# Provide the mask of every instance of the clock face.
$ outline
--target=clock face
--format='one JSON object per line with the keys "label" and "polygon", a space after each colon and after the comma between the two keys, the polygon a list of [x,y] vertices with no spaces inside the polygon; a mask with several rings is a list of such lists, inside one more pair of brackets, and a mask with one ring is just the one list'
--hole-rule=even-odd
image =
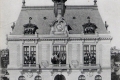
{"label": "clock face", "polygon": [[60,24],[57,25],[57,30],[59,31],[63,31],[63,26]]}

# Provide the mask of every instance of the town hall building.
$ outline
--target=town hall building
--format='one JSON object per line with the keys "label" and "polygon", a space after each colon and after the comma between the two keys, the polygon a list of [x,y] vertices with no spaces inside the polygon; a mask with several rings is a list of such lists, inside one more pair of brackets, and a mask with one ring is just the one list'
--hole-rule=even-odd
{"label": "town hall building", "polygon": [[16,23],[12,27],[12,33],[7,36],[7,43],[9,51],[9,63],[6,70],[9,74],[7,77],[11,80],[111,80],[111,59],[110,54],[111,42],[112,38],[109,31],[107,30],[108,26],[106,22],[104,23],[99,12],[96,0],[94,0],[94,4],[92,5],[78,5],[80,6],[72,5],[65,5],[66,0],[50,0],[54,2],[54,6],[26,6],[25,4],[25,0],[23,0],[23,5],[19,16]]}

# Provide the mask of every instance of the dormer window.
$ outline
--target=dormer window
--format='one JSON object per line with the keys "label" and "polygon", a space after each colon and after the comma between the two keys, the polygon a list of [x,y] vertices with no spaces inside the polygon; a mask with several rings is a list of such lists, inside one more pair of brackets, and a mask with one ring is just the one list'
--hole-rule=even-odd
{"label": "dormer window", "polygon": [[35,33],[38,28],[36,25],[31,23],[32,18],[30,16],[29,20],[29,23],[24,25],[24,34],[26,35],[31,34],[35,34]]}
{"label": "dormer window", "polygon": [[97,26],[93,23],[90,22],[90,17],[86,18],[88,19],[88,23],[86,23],[83,25],[84,33],[85,34],[95,34],[95,32],[97,28]]}

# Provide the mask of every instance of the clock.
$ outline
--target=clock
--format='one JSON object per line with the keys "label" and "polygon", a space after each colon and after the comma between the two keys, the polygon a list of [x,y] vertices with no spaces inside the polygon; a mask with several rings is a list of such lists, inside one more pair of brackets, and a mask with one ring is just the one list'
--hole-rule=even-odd
{"label": "clock", "polygon": [[61,24],[59,24],[56,26],[58,31],[63,31],[64,28],[63,27]]}

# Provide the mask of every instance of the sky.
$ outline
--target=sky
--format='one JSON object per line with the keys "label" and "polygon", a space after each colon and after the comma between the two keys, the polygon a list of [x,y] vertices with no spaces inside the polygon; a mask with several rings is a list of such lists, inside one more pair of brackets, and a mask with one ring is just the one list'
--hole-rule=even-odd
{"label": "sky", "polygon": [[[107,21],[108,26],[109,24],[108,30],[113,38],[112,42],[111,40],[112,47],[115,46],[116,46],[116,48],[120,49],[120,0],[96,0],[98,1],[97,3],[99,11],[104,22]],[[9,35],[11,31],[12,33],[12,31],[11,27],[13,22],[16,22],[21,10],[22,4],[22,0],[0,0],[0,49],[4,49],[7,48],[6,41],[6,36],[8,33]],[[52,0],[26,0],[26,5],[29,6],[42,6],[53,5],[53,4]],[[92,2],[95,0],[67,0],[66,5],[91,5],[95,4]]]}

